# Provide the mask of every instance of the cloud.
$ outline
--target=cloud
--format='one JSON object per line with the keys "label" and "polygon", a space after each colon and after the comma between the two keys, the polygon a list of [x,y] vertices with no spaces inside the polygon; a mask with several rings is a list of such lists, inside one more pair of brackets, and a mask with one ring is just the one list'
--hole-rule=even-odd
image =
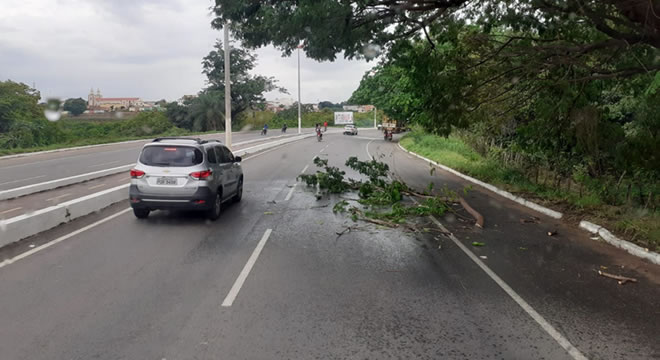
{"label": "cloud", "polygon": [[[172,101],[186,94],[193,94],[205,87],[205,79],[201,72],[201,60],[210,50],[221,33],[211,28],[209,11],[212,1],[162,0],[3,0],[3,10],[0,17],[0,79],[10,79],[36,85],[44,97],[86,97],[89,87],[100,88],[105,96],[137,96],[150,100],[164,98]],[[302,102],[322,100],[339,101],[346,100],[357,86],[362,74],[373,65],[358,61],[339,60],[333,63],[320,63],[302,56],[301,61]],[[297,57],[282,58],[280,52],[271,47],[258,49],[258,65],[254,73],[275,77],[290,92],[292,97],[297,97]],[[268,93],[267,98],[282,97],[280,93]]]}

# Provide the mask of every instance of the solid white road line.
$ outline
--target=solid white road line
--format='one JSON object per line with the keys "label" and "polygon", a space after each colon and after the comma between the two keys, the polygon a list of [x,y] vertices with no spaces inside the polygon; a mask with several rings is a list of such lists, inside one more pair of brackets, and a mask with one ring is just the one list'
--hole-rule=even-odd
{"label": "solid white road line", "polygon": [[373,160],[373,156],[370,154],[369,149],[369,145],[375,140],[372,140],[368,142],[365,147],[366,151],[367,154],[370,160]]}
{"label": "solid white road line", "polygon": [[65,193],[67,194],[63,194],[52,198],[50,198],[45,201],[51,201],[59,199],[64,197],[69,196],[72,194],[70,193]]}
{"label": "solid white road line", "polygon": [[289,144],[287,143],[262,152],[260,152],[254,155],[242,159],[242,161],[246,161],[250,159],[252,159],[265,154],[276,150]]}
{"label": "solid white road line", "polygon": [[90,189],[95,189],[103,186],[107,184],[103,183],[101,184],[100,184],[89,187],[88,188],[88,189],[92,190]]}
{"label": "solid white road line", "polygon": [[306,173],[304,172],[308,169],[309,165],[306,165],[301,172],[301,174]]}
{"label": "solid white road line", "polygon": [[40,178],[47,176],[45,175],[42,175],[38,176],[26,178],[23,178],[18,180],[8,181],[9,182],[0,183],[0,186],[3,185],[19,182],[23,182],[28,180]]}
{"label": "solid white road line", "polygon": [[81,233],[113,219],[132,210],[130,207],[119,212],[102,219],[93,223],[82,228],[60,237],[52,241],[39,246],[20,254],[13,258],[4,260],[5,261],[0,262],[0,268],[4,267],[38,252]]}
{"label": "solid white road line", "polygon": [[[565,349],[572,358],[576,360],[587,360],[587,358],[558,331],[546,320],[523,299],[505,282],[484,263],[470,250],[464,245],[446,228],[433,216],[428,217],[443,231],[449,234],[450,239],[478,266],[501,288],[531,317],[539,324],[541,328],[553,338],[561,347]],[[412,200],[417,203],[415,199]]]}
{"label": "solid white road line", "polygon": [[290,200],[294,191],[296,186],[297,186],[297,183],[293,185],[290,189],[290,190],[285,198],[285,202],[286,201]]}
{"label": "solid white road line", "polygon": [[230,307],[233,303],[237,296],[246,279],[264,247],[268,239],[272,232],[272,229],[267,229],[263,236],[259,242],[236,280],[222,304],[223,307]]}
{"label": "solid white road line", "polygon": [[18,207],[11,209],[0,212],[0,216],[1,215],[15,211],[22,209],[22,207]]}

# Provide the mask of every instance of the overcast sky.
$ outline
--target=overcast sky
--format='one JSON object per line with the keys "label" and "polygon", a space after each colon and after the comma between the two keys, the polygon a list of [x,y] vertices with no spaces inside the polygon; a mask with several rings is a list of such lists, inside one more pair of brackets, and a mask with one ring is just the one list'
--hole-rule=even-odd
{"label": "overcast sky", "polygon": [[[1,0],[0,21],[0,80],[9,79],[35,85],[44,99],[50,97],[86,97],[91,87],[100,88],[105,97],[140,97],[145,100],[174,100],[185,94],[196,94],[205,84],[200,61],[210,50],[216,38],[221,38],[222,33],[210,28],[209,0]],[[326,100],[337,102],[348,99],[366,70],[372,67],[373,62],[340,60],[320,63],[301,56],[302,102],[308,103]],[[288,89],[291,95],[270,93],[265,97],[272,99],[279,97],[297,98],[297,57],[282,58],[280,52],[271,47],[257,49],[258,65],[254,73],[276,77],[280,85]]]}

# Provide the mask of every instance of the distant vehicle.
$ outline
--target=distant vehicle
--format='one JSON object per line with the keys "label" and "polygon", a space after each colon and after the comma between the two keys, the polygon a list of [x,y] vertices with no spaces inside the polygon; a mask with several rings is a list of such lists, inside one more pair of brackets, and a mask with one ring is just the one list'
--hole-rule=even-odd
{"label": "distant vehicle", "polygon": [[152,142],[144,145],[136,165],[130,172],[131,180],[129,191],[130,203],[137,218],[147,218],[152,210],[167,209],[198,210],[205,211],[208,218],[214,220],[219,217],[224,203],[228,201],[240,202],[242,196],[244,180],[240,156],[234,156],[231,151],[217,140],[205,140],[189,138],[170,137],[156,139]]}
{"label": "distant vehicle", "polygon": [[358,134],[358,130],[356,126],[351,124],[347,125],[345,125],[343,134],[346,135],[356,135]]}

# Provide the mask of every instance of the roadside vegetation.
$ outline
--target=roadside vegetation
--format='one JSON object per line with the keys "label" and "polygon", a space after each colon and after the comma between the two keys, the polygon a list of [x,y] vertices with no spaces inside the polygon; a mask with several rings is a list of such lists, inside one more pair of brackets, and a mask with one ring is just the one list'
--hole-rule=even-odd
{"label": "roadside vegetation", "polygon": [[569,220],[577,221],[585,219],[602,225],[623,237],[653,251],[660,251],[660,210],[635,201],[647,189],[657,194],[660,190],[656,182],[654,189],[647,185],[639,192],[630,179],[622,179],[617,184],[607,183],[607,179],[577,177],[556,182],[556,175],[550,170],[525,168],[525,162],[519,162],[503,154],[502,148],[489,147],[482,153],[478,152],[476,144],[471,144],[475,136],[465,131],[455,131],[448,137],[430,134],[420,129],[416,129],[399,141],[403,147],[451,168],[514,193],[564,212]]}

